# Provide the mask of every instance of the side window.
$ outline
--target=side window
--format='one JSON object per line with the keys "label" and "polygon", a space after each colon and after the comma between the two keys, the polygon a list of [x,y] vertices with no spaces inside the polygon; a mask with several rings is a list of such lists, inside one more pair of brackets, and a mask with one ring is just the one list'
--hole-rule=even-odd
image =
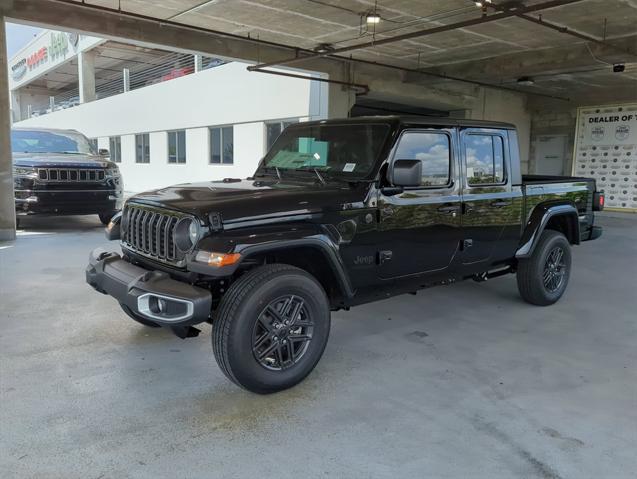
{"label": "side window", "polygon": [[150,160],[149,134],[135,134],[136,154],[136,163],[149,163]]}
{"label": "side window", "polygon": [[186,139],[185,130],[180,130],[176,131],[168,131],[168,163],[186,163]]}
{"label": "side window", "polygon": [[398,145],[394,158],[397,159],[416,159],[422,161],[422,175],[421,186],[428,187],[439,187],[448,185],[450,182],[450,139],[448,135],[444,133],[425,131],[408,131],[403,134]]}
{"label": "side window", "polygon": [[121,137],[117,136],[118,137],[109,137],[109,145],[110,159],[115,162],[120,163],[121,161]]}
{"label": "side window", "polygon": [[470,134],[465,137],[465,148],[467,180],[470,186],[499,184],[505,182],[504,159],[504,147],[502,137],[497,135],[477,134]]}

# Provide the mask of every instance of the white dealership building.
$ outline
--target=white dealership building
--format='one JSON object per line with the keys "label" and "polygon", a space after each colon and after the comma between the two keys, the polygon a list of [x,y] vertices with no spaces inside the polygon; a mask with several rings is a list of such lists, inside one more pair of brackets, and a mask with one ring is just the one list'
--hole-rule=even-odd
{"label": "white dealership building", "polygon": [[134,192],[181,182],[250,176],[269,146],[287,124],[326,117],[327,91],[325,83],[292,77],[248,72],[245,64],[178,52],[171,52],[148,46],[135,45],[70,33],[45,30],[9,60],[12,119],[15,126],[75,129],[94,140],[99,148],[108,149],[113,160],[119,163],[127,191]]}

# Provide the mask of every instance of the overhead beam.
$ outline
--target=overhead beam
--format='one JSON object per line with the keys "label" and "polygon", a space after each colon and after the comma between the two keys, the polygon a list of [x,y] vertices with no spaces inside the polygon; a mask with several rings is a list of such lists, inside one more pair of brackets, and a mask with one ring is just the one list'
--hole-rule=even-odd
{"label": "overhead beam", "polygon": [[274,66],[288,65],[328,55],[337,55],[367,48],[376,47],[402,41],[460,29],[502,20],[508,18],[517,16],[524,13],[528,13],[557,7],[575,3],[583,0],[551,0],[542,3],[505,10],[490,16],[485,15],[471,19],[449,24],[408,33],[378,40],[374,40],[332,50],[328,52],[316,52],[310,55],[300,54],[293,57],[267,63],[262,63],[247,69],[261,69]]}
{"label": "overhead beam", "polygon": [[[485,79],[492,81],[500,81],[518,78],[522,76],[528,76],[565,73],[601,66],[606,62],[610,71],[612,63],[629,62],[635,62],[637,58],[637,35],[609,41],[611,45],[589,45],[582,43],[546,49],[512,53],[495,57],[442,65],[427,70],[427,72],[443,75],[461,75],[465,78],[479,81]],[[422,82],[422,75],[407,73],[404,81],[413,82]],[[627,52],[620,54],[618,50]]]}

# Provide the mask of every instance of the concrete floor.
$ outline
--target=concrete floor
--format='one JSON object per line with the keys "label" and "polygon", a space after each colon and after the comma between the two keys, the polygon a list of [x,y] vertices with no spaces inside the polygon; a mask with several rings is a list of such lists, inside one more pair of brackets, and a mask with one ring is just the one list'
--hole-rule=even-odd
{"label": "concrete floor", "polygon": [[147,330],[128,319],[112,299],[94,292],[84,282],[84,268],[90,248],[107,244],[95,217],[55,220],[26,220],[27,229],[13,246],[0,245],[1,450],[0,469],[6,478],[197,478],[201,477],[468,478],[630,478],[637,472],[637,247],[637,217],[600,218],[607,231],[602,238],[574,249],[574,273],[566,296],[555,306],[541,309],[521,302],[513,275],[482,284],[470,282],[393,299],[334,314],[331,340],[318,367],[304,383],[289,391],[265,397],[248,393],[232,385],[217,368],[211,352],[209,325],[198,339],[181,340],[162,330]]}

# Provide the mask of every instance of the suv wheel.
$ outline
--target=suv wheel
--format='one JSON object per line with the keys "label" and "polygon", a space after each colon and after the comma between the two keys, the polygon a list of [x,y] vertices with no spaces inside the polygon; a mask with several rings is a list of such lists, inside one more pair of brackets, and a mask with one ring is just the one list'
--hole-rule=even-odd
{"label": "suv wheel", "polygon": [[153,328],[158,328],[162,326],[150,320],[136,314],[127,306],[124,304],[120,303],[122,310],[131,318],[135,321],[145,326]]}
{"label": "suv wheel", "polygon": [[524,300],[532,304],[544,306],[552,304],[559,300],[565,291],[569,280],[571,265],[571,252],[570,245],[567,239],[562,233],[551,230],[545,230],[542,234],[538,243],[531,257],[520,261],[518,265],[517,278],[518,289]]}
{"label": "suv wheel", "polygon": [[102,224],[107,225],[108,225],[111,219],[114,215],[117,212],[111,211],[113,212],[103,212],[98,214],[100,220]]}
{"label": "suv wheel", "polygon": [[322,355],[328,339],[330,324],[330,311],[328,299],[322,287],[314,277],[299,268],[282,264],[273,264],[259,267],[243,275],[231,286],[219,305],[218,312],[213,322],[212,343],[216,361],[226,376],[238,385],[255,393],[266,394],[290,388],[300,382],[312,371]]}

